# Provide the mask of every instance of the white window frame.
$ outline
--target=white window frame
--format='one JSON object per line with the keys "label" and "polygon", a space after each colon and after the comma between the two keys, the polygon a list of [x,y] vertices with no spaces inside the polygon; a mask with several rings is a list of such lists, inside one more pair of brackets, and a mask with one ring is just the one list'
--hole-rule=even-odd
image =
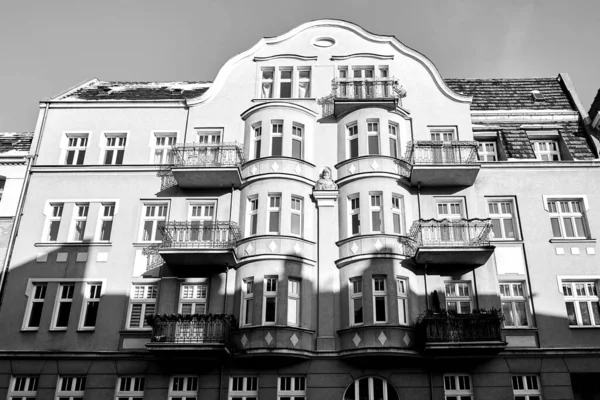
{"label": "white window frame", "polygon": [[40,314],[40,323],[41,323],[44,307],[48,286],[48,282],[36,282],[29,284],[27,292],[28,300],[24,317],[22,325],[22,330],[33,331],[39,330],[39,324],[37,327],[29,326],[32,311],[35,303],[42,303]]}
{"label": "white window frame", "polygon": [[283,398],[291,400],[306,400],[307,393],[306,388],[306,376],[279,376],[278,379],[278,384],[277,399],[280,400]]}
{"label": "white window frame", "polygon": [[233,400],[233,398],[239,399],[243,400],[254,399],[258,400],[258,376],[231,376],[229,380],[229,400]]}
{"label": "white window frame", "polygon": [[[487,198],[487,202],[488,216],[492,221],[497,220],[499,223],[501,237],[496,237],[492,226],[490,238],[493,240],[509,240],[514,241],[520,239],[517,221],[518,221],[515,201],[511,198]],[[512,223],[514,237],[507,237],[505,222],[510,220]]]}
{"label": "white window frame", "polygon": [[[391,206],[392,216],[392,226],[394,234],[398,234],[402,235],[405,231],[404,208],[404,197],[400,195],[392,193],[392,198]],[[398,230],[394,224],[395,216],[398,216]]]}
{"label": "white window frame", "polygon": [[[98,321],[99,305],[102,297],[104,293],[104,286],[102,282],[83,282],[84,289],[83,304],[82,304],[79,322],[78,330],[83,331],[91,331],[95,330],[96,325]],[[93,326],[85,326],[85,320],[89,311],[87,306],[93,303],[97,303],[98,308],[96,312],[96,318]]]}
{"label": "white window frame", "polygon": [[431,141],[443,142],[446,143],[457,140],[457,131],[455,127],[429,127]]}
{"label": "white window frame", "polygon": [[[359,141],[358,126],[357,122],[353,122],[348,124],[346,128],[347,134],[347,159],[351,159],[354,158],[359,157],[360,153]],[[357,145],[356,146],[356,155],[352,155],[352,140],[356,140]]]}
{"label": "white window frame", "polygon": [[[558,140],[531,140],[532,147],[537,160],[544,161],[561,161],[560,146]],[[544,160],[544,157],[549,158],[548,160]],[[553,158],[557,158],[556,160]]]}
{"label": "white window frame", "polygon": [[224,129],[220,127],[205,127],[203,128],[195,128],[196,134],[194,138],[195,143],[206,146],[215,146],[220,145],[223,141]]}
{"label": "white window frame", "polygon": [[252,128],[252,155],[253,155],[252,159],[257,159],[261,158],[262,146],[262,124],[257,122]]}
{"label": "white window frame", "polygon": [[[349,316],[350,326],[360,326],[364,325],[365,317],[364,298],[363,277],[354,277],[349,279]],[[361,309],[361,314],[362,322],[356,322],[355,315],[354,300],[357,300],[360,299]]]}
{"label": "white window frame", "polygon": [[[198,396],[198,388],[199,378],[196,376],[172,376],[170,380],[169,385],[168,399],[171,400],[177,399],[178,400],[197,400]],[[175,386],[177,382],[177,385],[181,384],[183,390],[176,390]]]}
{"label": "white window frame", "polygon": [[[531,316],[530,316],[528,300],[526,289],[526,281],[499,281],[499,290],[502,310],[504,311],[504,304],[507,304],[510,308],[510,312],[514,317],[512,318],[513,322],[511,325],[507,325],[508,319],[504,319],[503,328],[527,328],[531,326]],[[520,320],[517,320],[516,316],[519,315],[517,307],[519,303],[523,303],[526,320],[526,324],[522,325]]]}
{"label": "white window frame", "polygon": [[[183,282],[180,286],[180,292],[178,306],[178,312],[181,314],[187,314],[191,315],[196,314],[207,314],[208,308],[208,300],[209,288],[207,283],[199,283]],[[184,305],[190,307],[191,313],[184,312]]]}
{"label": "white window frame", "polygon": [[[560,290],[564,297],[565,306],[569,303],[573,303],[573,307],[575,315],[576,324],[572,324],[569,320],[569,327],[600,327],[600,315],[594,316],[594,303],[598,314],[600,314],[600,290],[598,280],[593,278],[585,279],[570,279],[564,278],[561,282]],[[590,324],[584,324],[581,309],[582,304],[586,306]],[[568,307],[567,309],[567,319],[568,317]]]}
{"label": "white window frame", "polygon": [[530,400],[534,397],[539,400],[542,400],[542,396],[540,378],[536,375],[513,375],[511,378],[512,385],[514,398],[522,398],[526,400]]}
{"label": "white window frame", "polygon": [[84,398],[85,392],[86,376],[59,376],[56,388],[56,400],[63,399],[73,400],[79,398]]}
{"label": "white window frame", "polygon": [[[270,147],[270,156],[275,157],[282,157],[284,152],[284,120],[271,120]],[[274,139],[279,138],[281,142],[281,154],[274,154]]]}
{"label": "white window frame", "polygon": [[259,200],[258,195],[253,195],[248,197],[248,211],[247,216],[248,214],[247,231],[247,236],[252,236],[258,234],[258,214]]}
{"label": "white window frame", "polygon": [[[292,152],[291,156],[294,158],[304,160],[304,125],[294,122],[292,125]],[[294,143],[299,143],[300,148],[300,152],[299,156],[294,155]]]}
{"label": "white window frame", "polygon": [[[478,141],[478,145],[477,152],[478,160],[482,162],[494,162],[498,161],[497,145],[496,141]],[[491,150],[487,148],[491,145]]]}
{"label": "white window frame", "polygon": [[[381,155],[380,127],[379,120],[367,119],[366,124],[367,146],[367,151],[368,155]],[[371,137],[376,137],[377,145],[377,152],[372,153],[370,147]]]}
{"label": "white window frame", "polygon": [[[275,81],[276,71],[274,67],[264,67],[260,69],[260,78],[259,97],[265,99],[277,98],[275,91],[276,86]],[[265,85],[270,85],[270,95],[265,95],[264,89]],[[265,78],[264,72],[271,72],[271,78]]]}
{"label": "white window frame", "polygon": [[215,233],[213,233],[213,227],[216,220],[217,212],[217,201],[207,200],[193,200],[189,202],[187,220],[192,229],[187,239],[191,242],[203,242],[210,241],[219,236]]}
{"label": "white window frame", "polygon": [[[281,231],[281,223],[282,211],[281,203],[282,197],[281,193],[268,193],[267,216],[267,234],[275,235],[279,235]],[[271,228],[271,217],[277,213],[277,230],[272,232]]]}
{"label": "white window frame", "polygon": [[288,301],[287,305],[288,309],[287,316],[287,326],[300,326],[301,310],[301,287],[302,289],[301,279],[297,278],[289,277],[288,280]]}
{"label": "white window frame", "polygon": [[[100,148],[101,148],[99,164],[104,165],[123,165],[124,161],[125,151],[128,146],[129,131],[117,131],[115,132],[105,132],[101,135],[102,141]],[[112,155],[110,158],[110,162],[107,162],[108,151],[113,151]],[[121,163],[117,163],[119,156],[119,152],[122,152],[122,156]]]}
{"label": "white window frame", "polygon": [[[389,318],[388,314],[387,283],[387,276],[383,275],[374,275],[372,278],[372,285],[373,307],[373,324],[384,324],[388,323]],[[384,320],[377,320],[377,298],[383,298],[383,303],[385,318]]]}
{"label": "white window frame", "polygon": [[253,325],[254,307],[254,290],[255,292],[254,279],[252,278],[246,278],[242,280],[242,297],[240,327]]}
{"label": "white window frame", "polygon": [[[140,242],[150,242],[157,243],[162,241],[162,233],[159,233],[159,225],[166,222],[168,218],[169,208],[169,202],[143,202],[142,207],[140,230]],[[151,237],[149,241],[144,239],[145,223],[150,220],[152,223]],[[147,208],[154,208],[154,211],[153,215],[148,215]],[[164,211],[160,208],[164,206]],[[161,212],[165,214],[161,216]],[[159,234],[158,238],[154,239]]]}
{"label": "white window frame", "polygon": [[157,165],[169,165],[174,163],[174,156],[173,147],[177,144],[178,131],[159,131],[154,131],[152,137],[153,141],[151,144],[150,163]]}
{"label": "white window frame", "polygon": [[[159,289],[158,283],[133,283],[131,289],[126,324],[127,330],[150,330],[153,328],[145,323],[145,319],[146,315],[152,315],[156,313],[156,309]],[[140,312],[140,320],[138,326],[131,326],[131,319],[133,307],[137,305],[141,305]]]}
{"label": "white window frame", "polygon": [[400,153],[399,142],[399,126],[396,122],[388,121],[388,126],[389,148],[390,156],[394,158],[399,158]]}
{"label": "white window frame", "polygon": [[[295,98],[296,94],[295,89],[296,84],[294,82],[295,74],[294,67],[283,66],[282,67],[278,67],[277,72],[277,90],[279,98]],[[289,97],[284,97],[281,95],[282,89],[281,85],[284,83],[289,83],[290,87],[290,93]],[[283,78],[283,72],[290,72],[290,78]]]}
{"label": "white window frame", "polygon": [[11,378],[10,385],[8,389],[7,400],[25,400],[33,398],[34,399],[36,398],[38,389],[39,381],[39,376],[35,375],[26,376],[22,375],[13,375]]}
{"label": "white window frame", "polygon": [[[389,382],[386,379],[375,376],[369,376],[357,379],[351,384],[347,388],[343,395],[343,399],[350,398],[358,399],[362,399],[359,389],[361,380],[367,380],[368,396],[364,399],[369,400],[386,400],[390,397],[388,390],[390,389],[395,391],[395,387]],[[383,398],[375,398],[375,381],[381,381],[383,388]],[[405,396],[399,397],[397,393],[398,392],[394,393],[394,397],[404,399]],[[353,395],[347,395],[349,390],[355,391]]]}
{"label": "white window frame", "polygon": [[[560,197],[545,198],[545,207],[549,214],[552,227],[552,219],[557,219],[559,229],[560,229],[561,236],[555,236],[553,227],[552,229],[552,234],[554,239],[588,239],[590,236],[590,229],[588,223],[587,212],[588,208],[586,199],[574,196],[572,197],[558,198]],[[566,236],[565,223],[564,219],[569,219],[573,232],[575,236]],[[576,218],[581,218],[583,230],[584,232],[580,233],[576,223]],[[574,211],[574,204],[578,204],[579,211]],[[565,202],[569,211],[563,211]]]}
{"label": "white window frame", "polygon": [[[296,75],[297,77],[297,83],[295,84],[296,96],[298,98],[311,98],[312,84],[311,85],[312,74],[311,67],[297,67]],[[301,85],[306,84],[306,89],[304,95],[305,96],[301,96]],[[301,77],[302,72],[308,72],[308,77]]]}
{"label": "white window frame", "polygon": [[473,400],[474,396],[472,381],[471,376],[466,374],[444,374],[444,391],[445,399],[460,400],[464,400],[466,399]]}
{"label": "white window frame", "polygon": [[[68,329],[69,321],[73,312],[73,308],[74,300],[76,292],[76,282],[65,282],[58,285],[52,319],[51,328],[52,331],[65,331]],[[70,303],[70,306],[67,319],[67,326],[57,326],[60,309],[62,303]],[[68,288],[73,288],[70,292]]]}
{"label": "white window frame", "polygon": [[409,282],[408,278],[397,276],[396,279],[397,293],[398,313],[398,317],[399,325],[408,325],[410,320],[409,313]]}
{"label": "white window frame", "polygon": [[[304,220],[304,214],[303,210],[304,202],[302,197],[294,195],[291,196],[290,219],[290,234],[294,236],[303,237]],[[294,216],[298,216],[297,217],[299,221],[298,226],[299,232],[294,232],[293,229],[294,226],[293,221]]]}
{"label": "white window frame", "polygon": [[[100,204],[100,207],[95,237],[97,242],[110,242],[111,237],[114,226],[114,217],[116,213],[116,203],[112,202],[104,202]],[[102,239],[104,228],[105,223],[110,223],[110,231],[108,239]]]}
{"label": "white window frame", "polygon": [[[349,216],[348,221],[348,235],[352,236],[361,235],[361,229],[360,206],[360,199],[359,194],[355,194],[348,197],[348,212]],[[353,233],[353,216],[356,214],[358,231]]]}
{"label": "white window frame", "polygon": [[[60,160],[62,165],[83,165],[85,162],[85,157],[90,136],[90,132],[64,132],[64,143]],[[73,151],[74,153],[73,159],[74,163],[68,164],[67,162],[69,151]],[[79,164],[77,161],[81,153],[83,151],[82,162]],[[71,139],[75,139],[72,143]]]}
{"label": "white window frame", "polygon": [[[454,302],[456,303],[456,310],[457,314],[467,314],[472,313],[473,307],[473,293],[472,286],[470,281],[444,281],[444,292],[446,304],[446,309],[450,311],[449,303]],[[447,294],[449,293],[448,289],[449,285],[454,287],[454,291],[455,295]],[[467,313],[463,308],[464,303],[469,303],[469,308]],[[464,287],[468,291],[468,295],[464,295],[465,291]],[[463,294],[460,293],[462,289]]]}
{"label": "white window frame", "polygon": [[120,376],[117,381],[117,384],[115,392],[115,400],[133,400],[144,397],[145,377],[139,376]]}
{"label": "white window frame", "polygon": [[[87,222],[89,213],[90,203],[75,203],[73,210],[73,215],[71,225],[69,232],[69,242],[81,242],[85,240],[85,233],[87,226]],[[83,226],[83,230],[81,233],[81,237],[77,238],[77,226],[80,222]]]}
{"label": "white window frame", "polygon": [[[369,205],[370,225],[371,233],[384,233],[384,226],[383,203],[383,192],[370,192],[369,195]],[[379,214],[379,229],[376,229],[374,215]]]}
{"label": "white window frame", "polygon": [[[46,206],[46,213],[45,211],[46,219],[44,229],[43,231],[42,242],[58,242],[59,237],[60,233],[60,226],[62,222],[62,216],[64,212],[64,207],[65,203],[59,202],[49,202]],[[53,222],[58,222],[58,226],[55,240],[50,240],[51,228]]]}
{"label": "white window frame", "polygon": [[[277,322],[278,304],[278,288],[279,284],[277,276],[265,276],[264,280],[263,291],[263,299],[262,322],[263,325],[275,325]],[[275,308],[274,313],[274,321],[266,321],[267,303],[267,299],[274,299],[274,304]],[[273,285],[274,284],[275,288],[273,291]]]}

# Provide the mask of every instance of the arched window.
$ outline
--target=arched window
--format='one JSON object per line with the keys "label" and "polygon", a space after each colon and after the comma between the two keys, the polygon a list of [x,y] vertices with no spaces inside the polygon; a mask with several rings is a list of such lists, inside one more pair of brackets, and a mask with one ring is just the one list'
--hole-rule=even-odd
{"label": "arched window", "polygon": [[382,378],[376,377],[364,377],[353,382],[346,390],[344,396],[344,400],[400,400],[395,389],[391,383]]}

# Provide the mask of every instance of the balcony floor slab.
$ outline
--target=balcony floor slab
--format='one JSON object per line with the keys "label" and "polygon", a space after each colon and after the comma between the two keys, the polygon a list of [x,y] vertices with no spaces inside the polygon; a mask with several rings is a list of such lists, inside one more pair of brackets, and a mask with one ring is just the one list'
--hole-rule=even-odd
{"label": "balcony floor slab", "polygon": [[225,188],[229,189],[232,187],[239,188],[242,182],[242,177],[238,167],[232,166],[230,167],[174,167],[172,170],[173,175],[179,187],[188,189]]}
{"label": "balcony floor slab", "polygon": [[473,185],[481,168],[479,164],[461,165],[453,165],[417,164],[412,166],[411,179],[411,185],[416,187],[419,183],[423,186],[469,186]]}
{"label": "balcony floor slab", "polygon": [[464,247],[424,246],[420,246],[416,252],[414,259],[417,264],[423,265],[427,264],[436,265],[459,265],[480,266],[486,263],[493,253],[495,246]]}

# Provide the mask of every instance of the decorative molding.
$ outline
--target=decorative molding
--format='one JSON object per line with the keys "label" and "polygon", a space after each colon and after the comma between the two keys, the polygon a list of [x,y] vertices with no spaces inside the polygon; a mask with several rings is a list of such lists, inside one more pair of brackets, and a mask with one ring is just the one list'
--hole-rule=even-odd
{"label": "decorative molding", "polygon": [[306,56],[295,54],[279,54],[275,55],[262,57],[254,57],[253,60],[255,62],[261,62],[273,60],[278,59],[293,59],[303,61],[316,61],[318,57],[316,56]]}
{"label": "decorative molding", "polygon": [[306,114],[315,118],[318,116],[318,113],[304,106],[290,102],[278,100],[276,101],[272,101],[260,103],[253,106],[249,108],[240,114],[241,117],[244,121],[253,114],[265,108],[287,108],[302,112]]}
{"label": "decorative molding", "polygon": [[333,61],[349,60],[348,59],[363,57],[366,58],[373,58],[381,60],[392,60],[394,59],[394,55],[386,55],[371,53],[354,53],[354,54],[335,56],[331,56],[330,60]]}

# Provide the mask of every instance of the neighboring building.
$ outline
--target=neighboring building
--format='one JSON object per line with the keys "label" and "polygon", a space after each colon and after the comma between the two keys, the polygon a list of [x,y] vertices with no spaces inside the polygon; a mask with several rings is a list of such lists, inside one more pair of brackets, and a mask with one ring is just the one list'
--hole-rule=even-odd
{"label": "neighboring building", "polygon": [[591,126],[596,129],[600,129],[600,90],[599,90],[592,104],[589,112],[589,116],[591,120]]}
{"label": "neighboring building", "polygon": [[41,104],[34,140],[39,141],[0,314],[0,398],[163,399],[328,399],[335,400],[476,399],[582,399],[597,396],[600,373],[600,279],[596,239],[600,225],[600,161],[568,76],[524,79],[443,79],[431,61],[392,37],[373,34],[345,21],[311,21],[281,36],[265,39],[225,63],[214,82],[126,83],[91,80]]}

